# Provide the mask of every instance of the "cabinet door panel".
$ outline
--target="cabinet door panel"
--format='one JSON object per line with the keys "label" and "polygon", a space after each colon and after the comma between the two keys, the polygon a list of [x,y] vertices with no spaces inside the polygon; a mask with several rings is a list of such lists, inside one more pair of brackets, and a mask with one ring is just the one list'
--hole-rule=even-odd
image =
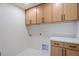
{"label": "cabinet door panel", "polygon": [[79,21],[79,3],[77,3],[77,15]]}
{"label": "cabinet door panel", "polygon": [[62,56],[62,52],[63,54],[62,49],[63,48],[53,46],[51,48],[51,56]]}
{"label": "cabinet door panel", "polygon": [[63,4],[54,4],[56,3],[52,4],[52,9],[53,7],[52,12],[53,10],[52,14],[54,14],[52,16],[53,22],[62,21],[63,10],[64,8],[63,9]]}
{"label": "cabinet door panel", "polygon": [[31,18],[32,22],[31,20],[31,24],[36,24],[36,7],[32,8],[31,8],[30,14]]}
{"label": "cabinet door panel", "polygon": [[38,24],[42,23],[43,13],[43,5],[39,5],[38,7],[37,5],[37,24]]}
{"label": "cabinet door panel", "polygon": [[51,4],[49,3],[47,4],[43,4],[43,8],[44,16],[44,22],[47,23],[51,23],[52,21],[51,17],[52,19],[51,15],[52,11],[51,13]]}
{"label": "cabinet door panel", "polygon": [[26,17],[25,22],[28,26],[30,23],[30,19],[31,21],[30,17],[31,19],[30,14],[30,9],[26,11],[25,19]]}
{"label": "cabinet door panel", "polygon": [[66,49],[65,53],[66,51],[66,56],[79,56],[79,51],[73,50]]}
{"label": "cabinet door panel", "polygon": [[65,3],[64,6],[64,8],[65,20],[77,20],[77,4],[75,3]]}

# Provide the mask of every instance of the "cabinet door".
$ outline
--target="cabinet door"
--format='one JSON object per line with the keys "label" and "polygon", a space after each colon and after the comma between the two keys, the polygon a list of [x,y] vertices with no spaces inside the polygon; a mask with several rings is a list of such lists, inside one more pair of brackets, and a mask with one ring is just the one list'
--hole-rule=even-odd
{"label": "cabinet door", "polygon": [[79,20],[79,3],[77,3],[77,14]]}
{"label": "cabinet door", "polygon": [[62,3],[56,3],[52,4],[52,9],[53,13],[52,11],[52,16],[53,22],[62,21],[63,19],[63,10],[64,8]]}
{"label": "cabinet door", "polygon": [[53,46],[51,48],[51,56],[62,56],[63,54],[62,48]]}
{"label": "cabinet door", "polygon": [[30,14],[30,9],[26,11],[25,17],[26,19],[25,18],[25,23],[26,25],[30,25],[30,19],[31,21],[30,17],[31,19]]}
{"label": "cabinet door", "polygon": [[36,7],[32,8],[31,9],[30,14],[31,20],[31,24],[36,24]]}
{"label": "cabinet door", "polygon": [[67,57],[68,56],[79,56],[79,51],[75,50],[72,50],[66,49],[65,53]]}
{"label": "cabinet door", "polygon": [[64,6],[64,8],[65,20],[77,20],[77,4],[75,3],[65,3]]}
{"label": "cabinet door", "polygon": [[52,19],[51,15],[52,11],[51,13],[51,4],[49,3],[47,4],[43,4],[44,17],[44,22],[47,23],[51,23],[52,21],[52,20],[51,17]]}
{"label": "cabinet door", "polygon": [[38,24],[42,23],[43,17],[43,5],[39,5],[38,7],[37,5],[37,24]]}

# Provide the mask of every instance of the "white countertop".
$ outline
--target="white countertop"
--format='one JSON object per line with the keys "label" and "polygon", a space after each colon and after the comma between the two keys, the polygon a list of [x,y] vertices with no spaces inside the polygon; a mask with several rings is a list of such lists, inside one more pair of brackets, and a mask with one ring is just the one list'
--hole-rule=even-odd
{"label": "white countertop", "polygon": [[72,43],[79,44],[79,38],[72,38],[60,37],[50,37],[50,40],[59,41],[63,42],[67,42]]}

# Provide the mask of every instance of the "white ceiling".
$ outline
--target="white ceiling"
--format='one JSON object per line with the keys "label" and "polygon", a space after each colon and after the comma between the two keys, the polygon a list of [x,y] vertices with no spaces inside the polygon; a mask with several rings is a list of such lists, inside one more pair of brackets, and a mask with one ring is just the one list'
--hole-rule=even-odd
{"label": "white ceiling", "polygon": [[11,3],[14,5],[21,8],[21,9],[25,10],[29,8],[33,7],[40,4],[41,3],[31,3],[27,4],[23,3]]}

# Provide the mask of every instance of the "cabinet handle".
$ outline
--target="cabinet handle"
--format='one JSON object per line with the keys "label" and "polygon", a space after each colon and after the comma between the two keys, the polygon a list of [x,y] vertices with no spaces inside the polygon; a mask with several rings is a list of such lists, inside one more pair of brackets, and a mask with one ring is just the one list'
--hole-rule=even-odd
{"label": "cabinet handle", "polygon": [[42,23],[44,23],[44,17],[42,17]]}
{"label": "cabinet handle", "polygon": [[65,14],[63,14],[63,22],[65,19]]}
{"label": "cabinet handle", "polygon": [[59,45],[59,43],[54,43],[55,45]]}
{"label": "cabinet handle", "polygon": [[30,18],[30,20],[30,25],[32,22]]}
{"label": "cabinet handle", "polygon": [[77,47],[75,46],[69,45],[71,46],[68,47],[75,48]]}
{"label": "cabinet handle", "polygon": [[63,22],[63,15],[61,15],[61,19]]}

